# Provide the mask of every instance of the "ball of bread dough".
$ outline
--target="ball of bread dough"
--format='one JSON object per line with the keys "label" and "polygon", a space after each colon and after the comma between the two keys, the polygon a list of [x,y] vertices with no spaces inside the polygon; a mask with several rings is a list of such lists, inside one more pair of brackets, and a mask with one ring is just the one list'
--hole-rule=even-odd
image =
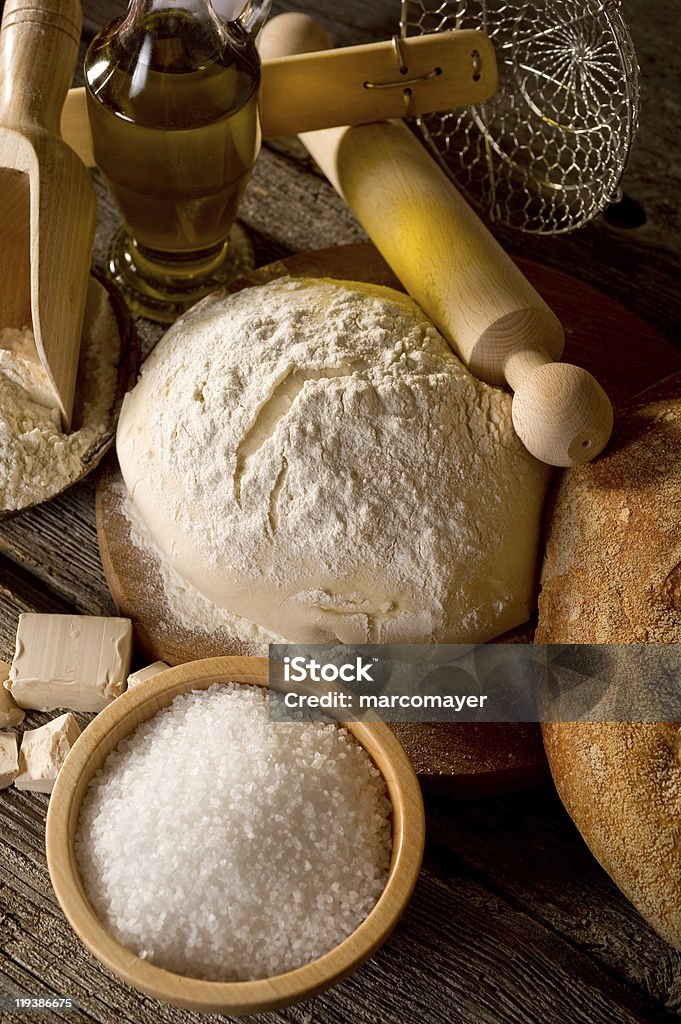
{"label": "ball of bread dough", "polygon": [[170,329],[145,364],[137,387],[125,398],[116,445],[124,479],[135,505],[159,547],[179,573],[216,604],[294,642],[483,642],[527,620],[533,606],[541,513],[549,471],[524,450],[512,428],[510,396],[473,378],[412,299],[390,289],[316,279],[283,279],[201,303]]}

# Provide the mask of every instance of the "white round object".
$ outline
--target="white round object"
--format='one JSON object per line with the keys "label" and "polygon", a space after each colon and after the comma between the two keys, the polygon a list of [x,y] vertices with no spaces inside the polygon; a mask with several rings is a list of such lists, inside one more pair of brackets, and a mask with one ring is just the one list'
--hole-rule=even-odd
{"label": "white round object", "polygon": [[120,466],[134,504],[170,564],[212,602],[294,642],[483,642],[527,620],[533,606],[541,511],[550,471],[526,452],[512,429],[510,396],[473,378],[412,299],[387,288],[323,280],[286,278],[201,303],[170,329],[144,365],[140,381],[124,403],[116,439]]}

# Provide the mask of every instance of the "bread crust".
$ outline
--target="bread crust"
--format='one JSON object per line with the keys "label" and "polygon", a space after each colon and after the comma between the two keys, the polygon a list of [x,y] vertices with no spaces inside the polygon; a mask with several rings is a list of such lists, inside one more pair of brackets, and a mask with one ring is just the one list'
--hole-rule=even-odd
{"label": "bread crust", "polygon": [[547,643],[675,643],[681,641],[681,374],[676,374],[643,393],[617,413],[611,444],[606,454],[594,462],[565,474],[553,503],[541,580],[537,641]]}
{"label": "bread crust", "polygon": [[[565,474],[553,503],[542,575],[536,641],[542,643],[681,643],[681,373],[652,387],[622,408],[617,416],[611,447],[600,460]],[[594,855],[647,921],[671,945],[681,950],[681,725],[677,723],[599,723],[583,722],[545,723],[543,730],[545,748],[558,793]]]}
{"label": "bread crust", "polygon": [[681,950],[681,728],[678,724],[577,722],[573,723],[548,723],[543,726],[544,743],[552,774],[561,799],[595,857],[651,926],[672,946]]}

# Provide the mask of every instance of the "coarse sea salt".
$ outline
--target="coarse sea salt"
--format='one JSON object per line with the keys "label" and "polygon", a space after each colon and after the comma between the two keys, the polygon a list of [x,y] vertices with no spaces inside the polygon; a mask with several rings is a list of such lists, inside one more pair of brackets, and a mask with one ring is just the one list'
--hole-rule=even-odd
{"label": "coarse sea salt", "polygon": [[353,932],[376,904],[387,879],[391,848],[390,806],[383,777],[354,737],[336,725],[275,723],[270,720],[265,689],[229,683],[181,695],[121,742],[92,780],[82,805],[75,847],[87,895],[109,933],[137,954],[159,966],[187,976],[224,981],[263,978],[295,969],[323,955]]}

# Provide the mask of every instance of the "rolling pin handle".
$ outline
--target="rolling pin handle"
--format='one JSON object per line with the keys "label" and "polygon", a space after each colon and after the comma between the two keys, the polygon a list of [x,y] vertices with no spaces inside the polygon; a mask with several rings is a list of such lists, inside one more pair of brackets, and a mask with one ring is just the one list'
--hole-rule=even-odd
{"label": "rolling pin handle", "polygon": [[298,12],[287,12],[272,19],[258,39],[258,48],[262,62],[284,56],[313,52],[332,48],[333,42],[329,34],[317,20],[310,15]]}
{"label": "rolling pin handle", "polygon": [[502,378],[514,392],[518,390],[522,383],[536,368],[550,362],[558,361],[560,353],[552,355],[549,350],[539,345],[535,345],[510,352],[503,363]]}
{"label": "rolling pin handle", "polygon": [[577,466],[589,462],[603,450],[611,435],[613,423],[613,410],[607,395],[592,375],[582,368],[571,364],[537,360],[534,356],[541,356],[541,350],[534,350],[533,355],[534,367],[516,384],[512,405],[512,419],[517,434],[527,449],[542,462],[559,467]]}

